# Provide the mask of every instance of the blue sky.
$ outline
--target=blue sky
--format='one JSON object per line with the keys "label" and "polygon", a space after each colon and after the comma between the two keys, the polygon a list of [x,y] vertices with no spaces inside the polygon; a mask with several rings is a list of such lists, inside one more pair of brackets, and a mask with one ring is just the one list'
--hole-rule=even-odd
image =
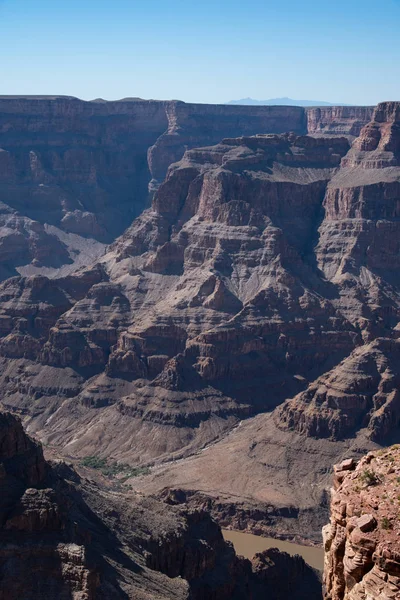
{"label": "blue sky", "polygon": [[324,0],[204,0],[200,2],[177,0],[0,0],[0,94],[66,94],[88,99],[99,97],[114,99],[130,96],[164,99],[177,98],[190,102],[223,102],[248,96],[259,99],[287,96],[298,99],[312,99],[370,105],[383,100],[400,100],[400,0],[332,0],[328,2]]}

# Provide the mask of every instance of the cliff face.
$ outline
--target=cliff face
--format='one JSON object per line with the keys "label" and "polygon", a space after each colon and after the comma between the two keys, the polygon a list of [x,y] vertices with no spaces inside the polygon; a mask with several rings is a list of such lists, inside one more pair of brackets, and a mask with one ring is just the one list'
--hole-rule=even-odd
{"label": "cliff face", "polygon": [[400,290],[399,265],[400,131],[399,103],[384,103],[376,108],[371,122],[365,126],[342,161],[340,169],[329,182],[324,200],[325,216],[319,228],[319,240],[315,249],[317,263],[325,277],[335,288],[339,297],[333,304],[340,307],[340,311],[361,333],[364,344],[331,371],[313,383],[303,392],[283,406],[280,412],[281,424],[318,437],[345,437],[356,428],[369,426],[371,437],[382,442],[392,429],[397,429],[400,417],[398,355],[399,294]]}
{"label": "cliff face", "polygon": [[150,171],[153,177],[152,186],[159,184],[163,181],[170,165],[180,160],[187,149],[209,145],[219,142],[223,137],[235,137],[239,135],[254,135],[260,133],[282,133],[290,131],[297,133],[305,133],[307,125],[304,109],[297,107],[276,106],[272,107],[252,107],[251,112],[244,106],[188,104],[180,102],[172,104],[168,113],[168,128],[150,149],[148,155]]}
{"label": "cliff face", "polygon": [[308,386],[306,390],[280,408],[278,424],[282,427],[292,428],[308,436],[323,438],[343,439],[351,435],[356,429],[366,428],[370,437],[376,441],[383,443],[398,427],[400,416],[400,396],[399,392],[400,372],[400,339],[377,338],[374,342],[360,346],[333,369]]}
{"label": "cliff face", "polygon": [[331,500],[331,522],[324,529],[325,561],[324,576],[325,596],[326,600],[335,600],[396,599],[400,597],[400,577],[399,508],[400,454],[398,446],[370,453],[358,463],[350,459],[335,466],[334,487]]}
{"label": "cliff face", "polygon": [[[153,192],[163,180],[170,164],[181,159],[186,149],[216,143],[223,137],[287,131],[306,133],[306,112],[300,107],[261,107],[194,105],[176,101],[166,102],[135,100],[85,102],[71,97],[3,97],[0,102],[0,277],[4,279],[19,272],[25,274],[43,273],[52,275],[69,272],[96,259],[104,250],[104,244],[114,240],[148,203],[148,188]],[[332,132],[336,130],[336,115],[330,119]],[[318,129],[319,117],[313,119],[314,127]],[[341,120],[339,130],[346,130]]]}
{"label": "cliff face", "polygon": [[374,107],[339,106],[337,107],[314,107],[306,109],[307,121],[307,130],[309,134],[318,135],[316,134],[327,135],[336,134],[343,135],[358,136],[363,126],[372,118]]}
{"label": "cliff face", "polygon": [[[2,310],[0,350],[4,358],[5,404],[33,414],[29,397],[37,399],[32,426],[77,455],[122,452],[128,460],[143,461],[194,450],[232,427],[241,418],[269,408],[294,395],[275,416],[279,427],[318,437],[342,438],[368,424],[372,438],[380,440],[398,426],[396,326],[399,320],[397,188],[400,170],[397,162],[398,114],[396,103],[377,107],[373,119],[350,147],[347,137],[310,137],[291,133],[226,138],[216,146],[187,150],[182,160],[171,166],[149,209],[143,212],[114,244],[97,265],[51,281],[42,276],[9,279],[1,285]],[[183,135],[185,120],[199,108],[175,103],[168,105],[169,120]],[[257,107],[255,126],[282,126],[278,112],[267,107]],[[211,117],[228,126],[220,114],[224,107],[202,107]],[[99,443],[98,411],[104,413],[107,425]],[[151,447],[145,441],[156,431],[169,432]],[[91,112],[115,110],[108,105],[89,103]],[[122,103],[117,108],[124,115],[133,103]],[[61,409],[47,421],[57,405]]]}
{"label": "cliff face", "polygon": [[[26,373],[9,371],[7,406],[29,407],[19,393],[26,389],[40,397],[50,374],[60,373],[59,391],[53,385],[47,396],[65,396],[63,390],[75,386],[75,398],[51,419],[53,441],[73,444],[69,450],[90,455],[99,442],[86,425],[78,437],[72,404],[91,421],[99,408],[108,412],[107,439],[115,446],[114,426],[122,420],[128,424],[124,434],[129,441],[129,459],[143,460],[202,445],[231,426],[241,417],[270,407],[302,388],[310,368],[320,373],[327,360],[339,360],[353,349],[360,335],[323,294],[323,285],[303,259],[319,215],[327,183],[350,147],[346,138],[317,139],[289,134],[225,139],[219,146],[187,152],[182,162],[173,167],[154,198],[152,208],[144,212],[111,248],[99,267],[53,281],[51,295],[39,291],[46,278],[12,279],[4,283],[4,316],[3,357],[33,360],[35,354],[45,370],[28,367],[30,384],[24,384]],[[144,442],[150,429],[168,429],[168,445],[162,435],[151,447]],[[26,320],[24,302],[34,301],[37,307],[36,320]],[[271,377],[271,395],[265,395],[264,377]],[[103,436],[101,451],[107,447]]]}

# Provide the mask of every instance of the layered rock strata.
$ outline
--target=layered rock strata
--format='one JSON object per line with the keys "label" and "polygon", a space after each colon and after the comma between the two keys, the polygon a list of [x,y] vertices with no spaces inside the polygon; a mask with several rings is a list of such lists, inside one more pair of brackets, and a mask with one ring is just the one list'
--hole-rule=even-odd
{"label": "layered rock strata", "polygon": [[[307,511],[315,511],[311,534],[318,530],[324,506],[324,484],[330,464],[354,445],[359,453],[398,434],[398,348],[400,294],[398,272],[399,103],[385,103],[376,107],[372,119],[353,142],[348,130],[343,136],[334,131],[336,117],[362,120],[358,111],[331,114],[333,135],[268,134],[225,137],[217,145],[188,149],[180,161],[170,166],[165,180],[158,188],[151,204],[93,265],[51,280],[43,275],[10,278],[1,284],[0,378],[5,406],[25,416],[30,430],[73,457],[98,455],[137,464],[158,464],[153,484],[138,482],[134,485],[159,493],[166,486],[192,491],[195,480],[199,492],[226,499],[226,505],[240,502],[251,486],[250,502],[271,506],[273,515],[292,508],[307,519]],[[186,105],[174,104],[176,141],[190,121]],[[117,105],[122,115],[137,105],[131,101]],[[260,111],[256,119],[276,119],[279,113]],[[109,108],[89,102],[94,117]],[[213,106],[208,113],[222,122],[220,111]],[[273,415],[254,415],[274,408],[285,401]],[[186,462],[160,466],[161,462],[187,458]],[[297,111],[288,111],[285,118],[300,119]],[[257,473],[257,484],[251,482],[248,473]],[[88,109],[77,101],[70,101],[82,111]],[[49,112],[57,111],[49,100]],[[299,487],[298,473],[305,479]]]}
{"label": "layered rock strata", "polygon": [[[74,372],[78,393],[51,418],[52,440],[58,442],[60,433],[72,452],[93,453],[94,432],[77,434],[74,412],[85,413],[84,430],[92,419],[98,420],[96,409],[106,408],[108,424],[124,421],[130,424],[126,432],[131,459],[146,460],[178,450],[206,444],[240,419],[275,405],[303,387],[310,372],[323,372],[328,361],[337,361],[350,352],[361,339],[355,327],[322,294],[324,286],[304,259],[328,181],[350,147],[346,138],[317,138],[286,134],[226,139],[218,146],[187,152],[182,162],[172,168],[153,200],[152,209],[144,212],[115,244],[97,267],[55,281],[54,303],[69,302],[65,310],[38,303],[38,318],[45,308],[52,317],[41,330],[41,320],[26,323],[20,317],[21,289],[38,286],[37,277],[3,283],[9,303],[5,303],[3,357],[30,360],[36,347],[38,361],[47,367],[39,373],[32,364],[17,373],[3,369],[8,381],[7,406],[25,408],[23,381],[30,371],[32,394],[46,372],[61,373],[63,388],[70,388],[70,373]],[[168,435],[143,453],[144,441],[151,430],[167,427]],[[265,394],[264,378],[270,379],[270,394]],[[139,435],[133,448],[131,440],[135,430]],[[102,438],[102,452],[106,451],[108,443]]]}
{"label": "layered rock strata", "polygon": [[334,487],[332,491],[330,524],[324,528],[325,562],[324,572],[325,600],[384,600],[388,599],[395,600],[400,597],[400,573],[399,510],[400,450],[395,446],[388,449],[369,453],[357,463],[351,458],[335,466]]}
{"label": "layered rock strata", "polygon": [[361,427],[368,426],[372,438],[383,442],[400,424],[398,343],[400,315],[399,243],[400,161],[400,122],[399,103],[384,103],[376,108],[371,122],[364,127],[348,153],[341,161],[341,167],[329,182],[323,203],[325,215],[319,229],[319,240],[315,248],[316,263],[337,296],[332,303],[361,333],[364,344],[331,371],[283,406],[279,415],[280,424],[314,436],[340,438]]}
{"label": "layered rock strata", "polygon": [[324,135],[339,134],[357,137],[365,124],[371,120],[373,113],[373,107],[341,106],[335,107],[311,107],[306,109],[307,119],[307,130],[309,134],[318,135]]}
{"label": "layered rock strata", "polygon": [[[0,279],[19,273],[25,274],[41,273],[50,275],[65,274],[99,257],[104,252],[104,242],[111,243],[148,204],[148,187],[152,193],[163,180],[170,164],[181,159],[186,149],[218,142],[226,136],[292,131],[304,134],[307,130],[307,118],[305,110],[299,107],[253,107],[186,104],[178,101],[148,101],[137,99],[126,99],[114,102],[97,101],[87,102],[71,97],[24,97],[0,96]],[[366,110],[348,110],[345,115],[338,107],[331,115],[314,115],[309,121],[311,130],[321,130],[329,120],[331,132],[352,133],[355,115],[368,121]]]}

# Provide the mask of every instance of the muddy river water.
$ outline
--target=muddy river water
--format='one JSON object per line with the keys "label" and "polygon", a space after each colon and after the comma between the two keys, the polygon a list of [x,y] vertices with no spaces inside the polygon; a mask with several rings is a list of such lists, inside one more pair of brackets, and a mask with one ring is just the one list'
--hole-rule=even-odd
{"label": "muddy river water", "polygon": [[250,559],[258,552],[271,548],[277,548],[292,555],[297,554],[301,555],[305,561],[311,566],[321,571],[323,568],[323,558],[324,554],[322,548],[312,547],[301,545],[294,543],[255,535],[236,531],[223,530],[223,535],[225,539],[233,543],[236,553]]}

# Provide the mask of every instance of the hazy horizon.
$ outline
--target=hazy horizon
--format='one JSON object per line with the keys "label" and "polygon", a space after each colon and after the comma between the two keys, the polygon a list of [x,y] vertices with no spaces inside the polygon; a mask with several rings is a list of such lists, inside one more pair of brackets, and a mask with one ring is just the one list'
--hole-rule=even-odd
{"label": "hazy horizon", "polygon": [[201,6],[179,0],[144,0],[84,1],[72,0],[55,3],[50,0],[0,0],[0,47],[4,60],[1,68],[0,95],[67,95],[89,100],[101,97],[108,100],[132,97],[150,98],[163,100],[177,99],[189,102],[225,104],[230,101],[249,97],[260,100],[286,97],[318,99],[335,104],[373,105],[381,101],[400,99],[400,81],[397,75],[400,53],[400,3],[396,0],[383,0],[378,9],[375,2],[355,0],[350,4],[341,0],[334,4],[323,2],[317,7],[309,0],[300,3],[290,0],[285,5],[257,0],[245,5],[238,0],[214,2],[204,0]]}

